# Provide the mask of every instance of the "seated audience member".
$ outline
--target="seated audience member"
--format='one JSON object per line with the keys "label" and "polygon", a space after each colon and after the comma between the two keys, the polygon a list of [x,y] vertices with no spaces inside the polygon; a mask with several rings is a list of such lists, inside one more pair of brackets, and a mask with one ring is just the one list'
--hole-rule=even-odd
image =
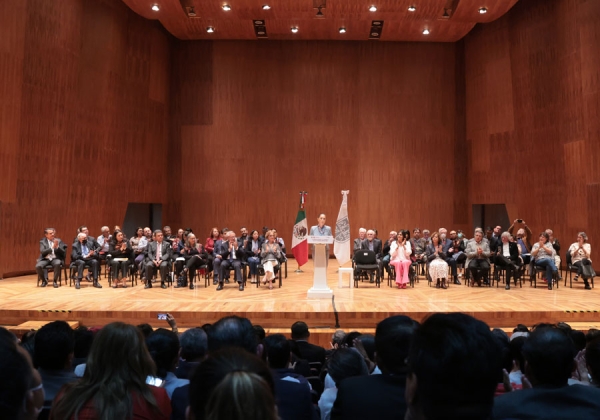
{"label": "seated audience member", "polygon": [[452,257],[452,253],[454,253],[454,243],[451,239],[447,238],[447,229],[443,228],[438,229],[439,237],[439,242],[442,247],[442,251],[444,254],[444,260],[450,268],[454,284],[460,285],[461,283],[458,279],[457,264],[457,260]]}
{"label": "seated audience member", "polygon": [[36,420],[42,410],[44,401],[44,393],[39,373],[34,369],[29,355],[24,349],[17,345],[17,338],[3,327],[0,336],[0,372],[2,372],[2,380],[0,384],[0,417],[9,420]]}
{"label": "seated audience member", "polygon": [[405,316],[398,315],[386,318],[377,325],[375,336],[376,362],[383,374],[347,378],[337,384],[337,395],[331,413],[331,419],[403,419],[406,411],[405,388],[407,368],[406,364],[410,343],[416,324],[413,320]]}
{"label": "seated audience member", "polygon": [[72,363],[74,356],[74,346],[75,344],[74,333],[71,327],[65,321],[55,321],[41,327],[36,334],[34,346],[35,352],[35,361],[42,379],[46,404],[44,405],[49,406],[63,385],[74,381],[77,379],[72,370]]}
{"label": "seated audience member", "polygon": [[137,327],[140,331],[144,337],[145,340],[149,335],[153,333],[154,330],[150,324],[144,323],[145,324],[141,324],[137,325]]}
{"label": "seated audience member", "polygon": [[262,234],[259,238],[262,242],[266,241],[266,231],[267,233],[270,229],[266,226],[263,226],[262,230]]}
{"label": "seated audience member", "polygon": [[324,390],[319,400],[318,405],[320,409],[321,420],[329,420],[331,417],[331,411],[334,403],[337,397],[337,386],[344,380],[351,377],[368,376],[369,373],[365,361],[359,352],[353,349],[347,348],[340,348],[335,351],[327,363],[328,372],[335,384],[335,386]]}
{"label": "seated audience member", "polygon": [[491,226],[487,226],[486,229],[485,233],[485,237],[488,241],[490,248],[491,253],[496,253],[497,247],[499,245],[500,239],[498,238],[494,235],[494,231]]}
{"label": "seated audience member", "polygon": [[548,284],[548,290],[552,290],[552,283],[553,275],[557,273],[557,268],[554,263],[554,249],[548,241],[549,237],[546,232],[542,232],[539,237],[539,241],[531,247],[531,255],[534,259],[534,265],[545,269],[546,273],[546,280]]}
{"label": "seated audience member", "polygon": [[413,261],[418,262],[426,262],[426,251],[427,241],[421,235],[421,230],[418,228],[414,228],[413,232],[413,236],[410,241],[411,247],[413,251],[412,257]]}
{"label": "seated audience member", "polygon": [[209,271],[213,271],[213,261],[214,257],[213,254],[215,242],[221,239],[220,236],[219,231],[217,227],[212,227],[210,235],[206,240],[204,247],[208,255],[208,259]]}
{"label": "seated audience member", "polygon": [[246,256],[249,268],[249,274],[251,283],[255,283],[258,279],[258,267],[261,263],[261,259],[260,255],[262,250],[262,242],[260,241],[259,234],[257,230],[253,230],[250,235],[245,247]]}
{"label": "seated audience member", "polygon": [[453,419],[470,420],[487,420],[491,415],[500,367],[500,352],[494,337],[485,323],[465,314],[453,313],[431,315],[415,331],[408,358],[408,377],[406,383],[406,402],[408,406],[407,419],[416,420]]}
{"label": "seated audience member", "polygon": [[427,259],[428,263],[429,275],[432,281],[436,280],[436,288],[440,288],[447,289],[446,280],[448,273],[448,265],[446,261],[446,254],[443,250],[443,246],[440,242],[438,233],[435,231],[431,237],[431,241],[426,250]]}
{"label": "seated audience member", "polygon": [[[221,275],[219,284],[216,290],[222,290],[224,281],[225,274],[231,266],[235,272],[235,279],[238,283],[239,290],[244,291],[244,284],[242,272],[242,263],[245,257],[245,251],[239,246],[234,231],[228,231],[226,237],[227,237],[227,241],[222,242],[221,247],[221,254],[220,252],[221,260],[220,267]],[[213,264],[217,264],[214,261]]]}
{"label": "seated audience member", "polygon": [[[465,243],[459,238],[456,231],[452,230],[449,234],[449,239],[452,243],[451,247],[447,251],[447,256],[450,257],[456,261],[456,265],[463,264],[463,268],[467,257],[464,251],[466,247]],[[457,275],[457,278],[455,278],[455,284],[461,284],[458,278],[461,275]],[[458,272],[458,266],[457,269]]]}
{"label": "seated audience member", "polygon": [[153,236],[152,231],[149,227],[145,227],[144,230],[144,236],[146,237],[147,241],[147,242],[151,242],[153,240]]}
{"label": "seated audience member", "polygon": [[136,327],[118,321],[105,326],[98,332],[91,349],[84,376],[78,381],[64,387],[56,398],[49,419],[73,419],[169,419],[171,411],[166,390],[145,384],[147,379],[154,375],[154,364],[146,348],[142,334]]}
{"label": "seated audience member", "polygon": [[46,269],[48,266],[52,267],[54,274],[54,281],[53,285],[55,288],[59,287],[59,283],[61,276],[61,264],[63,264],[66,257],[67,245],[58,238],[55,238],[55,229],[51,228],[45,228],[44,233],[45,237],[39,243],[40,255],[37,260],[36,267],[35,267],[39,278],[42,279],[41,287],[46,287],[48,280],[48,274]]}
{"label": "seated audience member", "polygon": [[164,381],[162,387],[166,390],[169,397],[173,394],[174,389],[188,384],[189,380],[177,378],[174,372],[177,364],[180,348],[179,343],[179,339],[176,333],[160,328],[150,334],[146,340],[146,345],[151,356],[156,366],[156,376]]}
{"label": "seated audience member", "polygon": [[174,287],[186,287],[189,276],[189,288],[193,290],[194,288],[193,279],[198,269],[202,266],[207,264],[207,254],[196,241],[196,236],[190,232],[184,241],[179,244],[179,256],[185,260],[183,261],[176,261],[176,265],[179,264],[184,268],[179,268],[180,275],[178,280],[178,284]]}
{"label": "seated audience member", "polygon": [[269,289],[272,289],[276,274],[275,273],[276,268],[279,267],[279,262],[282,258],[282,254],[280,246],[275,240],[275,235],[272,230],[271,231],[266,232],[266,242],[262,243],[261,260],[265,274],[261,282],[269,285]]}
{"label": "seated audience member", "polygon": [[98,277],[99,263],[96,250],[93,246],[93,243],[87,241],[87,235],[84,233],[78,233],[78,241],[72,245],[72,250],[71,259],[77,268],[77,276],[75,280],[75,288],[80,289],[80,283],[83,277],[84,268],[88,267],[92,270],[93,286],[97,288],[103,287],[99,283]]}
{"label": "seated audience member", "polygon": [[516,286],[520,271],[520,262],[518,248],[517,244],[513,242],[510,242],[510,233],[504,231],[501,236],[501,241],[497,248],[494,260],[495,265],[499,267],[504,267],[506,270],[506,284],[505,289],[510,291],[510,279],[514,277],[515,285]]}
{"label": "seated audience member", "polygon": [[170,244],[172,243],[173,239],[174,239],[178,238],[176,236],[172,234],[172,230],[170,226],[164,226],[162,231],[163,231],[164,236],[164,240]]}
{"label": "seated audience member", "polygon": [[246,227],[241,227],[240,230],[240,237],[237,238],[238,244],[239,247],[244,248],[245,248],[249,238],[248,233],[248,231]]}
{"label": "seated audience member", "polygon": [[532,388],[508,393],[496,398],[494,402],[493,419],[523,419],[527,418],[546,419],[595,419],[600,418],[600,389],[581,385],[568,385],[568,381],[575,366],[575,349],[572,341],[567,333],[555,327],[542,326],[537,328],[532,332],[523,345],[522,352],[525,362],[525,369],[524,374],[531,383]]}
{"label": "seated audience member", "polygon": [[266,364],[257,357],[237,348],[230,348],[210,355],[208,359],[200,365],[191,378],[190,389],[190,403],[188,420],[221,419],[269,420],[278,420],[279,417],[275,401],[275,384],[271,373]]}
{"label": "seated audience member", "polygon": [[479,228],[475,230],[474,239],[470,240],[467,245],[466,252],[467,257],[466,264],[472,276],[471,283],[472,287],[476,281],[480,287],[482,279],[488,284],[488,276],[490,268],[489,258],[490,254],[489,244],[483,240],[483,231]]}
{"label": "seated audience member", "polygon": [[133,253],[135,269],[139,270],[140,265],[144,258],[144,254],[148,243],[147,239],[144,234],[144,229],[139,226],[136,230],[136,234],[129,240]]}
{"label": "seated audience member", "polygon": [[309,362],[318,362],[323,366],[325,362],[325,349],[319,346],[314,345],[308,342],[310,336],[310,332],[307,324],[301,321],[296,321],[291,328],[291,338],[295,343],[301,358],[306,360]]}
{"label": "seated audience member", "polygon": [[366,232],[367,232],[365,228],[360,228],[358,238],[355,238],[353,242],[353,256],[356,251],[360,250],[362,246],[362,242],[364,241],[366,236]]}
{"label": "seated audience member", "polygon": [[[375,231],[370,229],[366,234],[366,239],[362,241],[361,246],[361,250],[368,250],[374,252],[376,257],[377,263],[381,268],[382,247],[382,243],[380,239],[375,238]],[[373,273],[371,274],[370,283],[374,283]]]}
{"label": "seated audience member", "polygon": [[511,359],[513,362],[512,368],[509,372],[509,380],[514,390],[515,389],[522,389],[522,380],[523,372],[525,368],[525,362],[522,353],[522,348],[527,338],[526,336],[519,336],[514,338],[514,333],[510,340],[509,348]]}
{"label": "seated audience member", "polygon": [[410,266],[412,262],[410,258],[412,253],[410,241],[410,233],[406,230],[402,230],[398,235],[396,242],[393,242],[390,247],[390,257],[391,255],[390,264],[394,267],[396,276],[395,281],[399,289],[406,289],[406,287],[409,282],[409,274]]}
{"label": "seated audience member", "polygon": [[388,240],[383,244],[382,249],[382,257],[381,261],[382,269],[386,271],[389,278],[390,274],[390,270],[389,265],[391,258],[390,252],[391,244],[397,240],[397,231],[391,231]]}
{"label": "seated audience member", "polygon": [[[219,286],[226,281],[222,276],[228,275],[228,273],[222,272],[221,265],[223,262],[223,255],[228,253],[229,246],[228,233],[228,229],[224,228],[219,239],[214,241],[213,256],[213,283],[219,285]],[[221,290],[222,288],[217,287],[217,290]],[[229,281],[227,278],[227,284]]]}
{"label": "seated audience member", "polygon": [[125,239],[123,232],[119,231],[115,231],[112,236],[110,243],[109,253],[112,257],[110,264],[111,266],[111,271],[113,279],[113,288],[117,288],[119,286],[126,288],[127,286],[128,271],[133,259],[133,251],[130,244]]}
{"label": "seated audience member", "polygon": [[285,244],[283,238],[279,237],[278,238],[278,233],[276,229],[274,228],[273,227],[272,231],[275,237],[275,242],[279,245],[282,252],[282,260],[283,262],[286,258],[286,249]]}
{"label": "seated audience member", "polygon": [[93,342],[94,338],[94,332],[91,330],[83,326],[78,326],[74,331],[74,358],[72,362],[72,368],[85,363]]}
{"label": "seated audience member", "polygon": [[331,343],[330,341],[331,350],[327,350],[326,353],[326,358],[328,358],[331,353],[335,350],[341,347],[344,341],[346,334],[343,330],[339,329],[332,334]]}
{"label": "seated audience member", "polygon": [[[571,256],[571,264],[578,269],[577,273],[574,278],[576,282],[582,274],[584,265],[591,265],[591,245],[587,242],[588,240],[587,234],[584,232],[579,232],[577,238],[577,242],[570,245],[568,251]],[[585,289],[591,289],[587,278],[584,277]]]}
{"label": "seated audience member", "polygon": [[[553,230],[549,229],[544,230],[549,236],[549,243],[551,244],[555,251],[555,255],[554,259],[555,263],[555,265],[560,271],[561,263],[560,251],[561,247],[560,244],[557,238],[555,238],[553,234]],[[559,270],[559,274],[560,276],[560,272]]]}
{"label": "seated audience member", "polygon": [[98,256],[101,261],[106,260],[108,254],[110,243],[111,236],[110,231],[108,226],[103,226],[101,229],[101,235],[97,239],[97,244],[99,245],[98,252]]}
{"label": "seated audience member", "polygon": [[584,351],[582,351],[577,355],[576,360],[578,364],[578,370],[581,376],[580,380],[582,383],[591,385],[597,388],[600,387],[600,339],[597,338],[587,343]]}
{"label": "seated audience member", "polygon": [[266,357],[268,364],[272,371],[275,382],[275,393],[278,410],[278,414],[281,420],[287,420],[296,419],[301,420],[315,418],[317,417],[316,412],[312,404],[311,395],[311,388],[306,378],[296,373],[290,368],[291,354],[290,344],[284,335],[280,334],[274,334],[266,337],[264,341]]}
{"label": "seated audience member", "polygon": [[179,362],[177,367],[174,372],[177,377],[181,379],[189,379],[193,370],[207,357],[208,343],[207,334],[202,328],[193,328],[184,332],[180,337],[180,345]]}
{"label": "seated audience member", "polygon": [[148,244],[146,251],[145,267],[146,277],[146,282],[145,289],[152,288],[152,280],[155,270],[159,270],[161,279],[161,288],[166,289],[167,287],[165,283],[167,279],[171,255],[171,246],[164,240],[162,231],[156,229],[153,234],[153,241]]}
{"label": "seated audience member", "polygon": [[508,232],[512,235],[514,235],[514,231],[515,225],[520,224],[524,226],[518,229],[516,235],[516,242],[520,249],[520,253],[524,263],[526,265],[530,263],[532,246],[531,239],[533,235],[531,231],[527,225],[523,220],[518,219],[513,222],[513,224],[508,228]]}

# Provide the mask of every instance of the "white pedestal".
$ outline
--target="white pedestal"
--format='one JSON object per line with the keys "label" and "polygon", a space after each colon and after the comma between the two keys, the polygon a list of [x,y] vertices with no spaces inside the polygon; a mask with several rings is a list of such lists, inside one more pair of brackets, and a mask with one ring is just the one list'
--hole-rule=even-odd
{"label": "white pedestal", "polygon": [[334,292],[327,286],[327,276],[326,251],[325,253],[326,244],[322,243],[315,243],[314,248],[313,260],[314,270],[313,287],[308,290],[307,297],[310,299],[332,298]]}
{"label": "white pedestal", "polygon": [[343,288],[343,275],[346,274],[348,275],[349,284],[348,285],[349,288],[352,288],[354,284],[353,273],[354,272],[353,268],[349,267],[346,268],[340,267],[338,271],[338,286],[339,288]]}

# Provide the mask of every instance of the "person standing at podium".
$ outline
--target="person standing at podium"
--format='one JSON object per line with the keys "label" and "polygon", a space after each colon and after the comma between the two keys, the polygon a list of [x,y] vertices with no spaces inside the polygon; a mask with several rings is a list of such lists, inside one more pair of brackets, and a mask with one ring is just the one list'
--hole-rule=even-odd
{"label": "person standing at podium", "polygon": [[[310,236],[333,236],[332,231],[330,226],[325,225],[326,219],[326,214],[320,214],[318,218],[318,225],[312,226],[310,230]],[[326,254],[326,265],[328,265],[329,255],[329,244],[327,244],[325,248]],[[314,258],[315,249],[313,244],[311,247],[311,252]]]}

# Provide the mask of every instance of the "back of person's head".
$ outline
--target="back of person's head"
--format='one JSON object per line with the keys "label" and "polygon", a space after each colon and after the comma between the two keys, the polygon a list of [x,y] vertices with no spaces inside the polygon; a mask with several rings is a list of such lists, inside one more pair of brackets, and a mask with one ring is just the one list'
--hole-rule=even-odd
{"label": "back of person's head", "polygon": [[333,348],[337,348],[341,346],[343,343],[346,333],[342,330],[336,330],[332,336],[331,343]]}
{"label": "back of person's head", "polygon": [[307,339],[310,335],[309,329],[307,324],[306,323],[301,321],[297,321],[292,325],[291,330],[291,338],[294,340],[303,340]]}
{"label": "back of person's head", "polygon": [[[29,356],[30,356],[31,360],[35,362],[35,336],[37,331],[33,330],[34,331],[28,331],[22,335],[21,340],[21,347],[28,352]],[[34,362],[34,367],[38,367],[37,366]]]}
{"label": "back of person's head", "polygon": [[454,418],[467,419],[486,419],[490,418],[500,367],[500,353],[498,343],[486,324],[468,315],[459,313],[430,315],[415,332],[408,359],[409,371],[406,396],[411,418],[428,420]]}
{"label": "back of person's head", "polygon": [[594,328],[590,328],[586,334],[586,342],[588,343],[594,340],[599,337],[600,337],[600,330]]}
{"label": "back of person's head", "polygon": [[137,327],[142,333],[144,337],[145,338],[146,338],[151,334],[152,334],[154,330],[150,324],[145,323],[143,324],[139,324]]}
{"label": "back of person's head", "polygon": [[537,327],[530,335],[523,346],[522,352],[526,363],[524,372],[534,387],[537,385],[560,386],[566,385],[574,368],[575,347],[572,340],[567,332],[558,328],[550,326],[544,327]]}
{"label": "back of person's head", "polygon": [[2,379],[0,383],[0,418],[10,420],[16,420],[24,418],[36,418],[34,417],[25,417],[27,395],[32,385],[32,367],[23,350],[19,351],[15,335],[0,327],[0,361],[0,372],[2,372]]}
{"label": "back of person's head", "polygon": [[210,354],[208,358],[201,364],[191,377],[189,394],[190,398],[190,418],[196,420],[244,419],[249,420],[278,420],[274,394],[274,381],[268,366],[256,356],[240,348],[230,347]]}
{"label": "back of person's head", "polygon": [[274,369],[282,369],[288,367],[291,355],[291,347],[289,342],[283,334],[272,334],[274,335],[267,336],[264,341],[268,365]]}
{"label": "back of person's head", "polygon": [[588,343],[585,350],[585,358],[588,370],[592,378],[593,383],[597,386],[600,384],[600,338],[596,338]]}
{"label": "back of person's head", "polygon": [[401,374],[406,373],[406,358],[408,355],[411,339],[417,324],[410,317],[399,315],[389,317],[378,323],[375,335],[375,343],[377,364],[383,373],[390,374]]}
{"label": "back of person's head", "polygon": [[356,349],[350,348],[342,348],[334,350],[327,363],[328,372],[338,387],[342,380],[350,377],[361,376],[367,376],[369,372],[364,359]]}
{"label": "back of person's head", "polygon": [[94,336],[93,332],[87,328],[83,327],[78,327],[74,332],[74,341],[75,339],[74,348],[74,358],[85,358],[88,356],[91,346],[93,342]]}
{"label": "back of person's head", "polygon": [[253,325],[253,328],[256,335],[257,339],[259,343],[262,343],[266,336],[266,333],[263,327],[259,325]]}
{"label": "back of person's head", "polygon": [[[510,346],[510,340],[507,334],[501,329],[496,328],[491,332],[497,344],[499,353],[499,360],[502,369],[506,369],[509,373],[511,371],[513,364],[513,358],[511,357]],[[498,383],[503,382],[503,373],[500,369],[497,374],[498,375],[497,379]]]}
{"label": "back of person's head", "polygon": [[524,358],[522,354],[522,348],[527,338],[523,336],[514,338],[510,341],[509,346],[510,355],[512,360],[513,360],[517,363],[519,370],[524,371],[525,362]]}
{"label": "back of person's head", "polygon": [[362,334],[359,339],[363,346],[370,360],[374,362],[375,360],[375,336],[371,334]]}
{"label": "back of person's head", "polygon": [[348,348],[353,347],[354,347],[354,340],[362,335],[363,334],[357,331],[353,331],[345,335],[343,346]]}
{"label": "back of person's head", "polygon": [[569,333],[572,331],[572,327],[568,324],[564,322],[558,322],[556,325],[556,327],[560,329]]}
{"label": "back of person's head", "polygon": [[86,402],[93,399],[99,419],[107,419],[128,418],[133,405],[134,394],[140,395],[151,405],[156,407],[156,402],[146,382],[146,377],[154,375],[155,367],[146,347],[143,336],[140,330],[134,326],[120,322],[115,322],[105,326],[99,330],[95,337],[87,359],[86,369],[82,379],[66,386],[63,397],[52,405],[55,418],[72,418]]}
{"label": "back of person's head", "polygon": [[206,332],[200,328],[193,328],[186,331],[179,337],[180,345],[180,357],[184,360],[191,362],[201,360],[206,356],[208,348],[208,340]]}
{"label": "back of person's head", "polygon": [[257,340],[255,332],[251,323],[247,318],[243,318],[236,316],[228,316],[217,321],[208,331],[208,344],[209,354],[218,350],[229,347],[236,347],[241,348],[251,353],[256,354],[257,350]]}
{"label": "back of person's head", "polygon": [[513,333],[516,332],[524,332],[528,333],[529,332],[529,328],[525,325],[523,324],[519,324],[513,329]]}
{"label": "back of person's head", "polygon": [[586,336],[582,331],[576,330],[571,330],[570,335],[571,338],[575,346],[575,350],[578,352],[584,349],[585,349],[587,343],[586,340]]}
{"label": "back of person's head", "polygon": [[70,367],[70,360],[73,355],[75,342],[73,329],[64,321],[55,321],[45,325],[36,333],[35,344],[35,349],[36,365],[43,369],[52,370],[61,370]]}
{"label": "back of person's head", "polygon": [[179,339],[176,333],[165,329],[159,328],[146,339],[146,344],[149,352],[156,365],[156,375],[161,378],[165,378],[168,372],[172,370],[176,364],[180,348]]}

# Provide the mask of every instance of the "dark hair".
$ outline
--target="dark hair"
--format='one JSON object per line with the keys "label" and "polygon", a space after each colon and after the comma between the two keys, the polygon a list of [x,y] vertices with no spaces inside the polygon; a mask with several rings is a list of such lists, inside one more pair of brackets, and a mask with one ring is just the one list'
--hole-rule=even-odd
{"label": "dark hair", "polygon": [[[191,377],[189,392],[191,413],[196,420],[202,420],[208,418],[219,418],[219,409],[225,409],[229,411],[246,409],[242,417],[238,414],[220,412],[220,417],[231,419],[237,418],[269,420],[276,418],[274,396],[274,382],[271,372],[266,364],[256,356],[238,348],[228,348],[211,354],[205,361],[200,364]],[[234,387],[232,382],[238,381],[239,387]],[[222,398],[226,398],[226,402],[221,402]],[[258,394],[259,398],[254,395]]]}
{"label": "dark hair", "polygon": [[519,324],[513,329],[513,333],[516,332],[529,332],[529,328],[525,325],[523,324]]}
{"label": "dark hair", "polygon": [[575,346],[576,351],[578,352],[586,348],[586,338],[585,334],[581,331],[575,330],[571,330],[570,335],[571,338]]}
{"label": "dark hair", "polygon": [[259,342],[261,342],[265,339],[266,335],[266,333],[263,327],[259,325],[254,325],[253,328],[257,338]]}
{"label": "dark hair", "polygon": [[294,340],[305,339],[309,337],[310,335],[309,329],[307,324],[306,323],[301,321],[297,321],[292,325],[291,330],[291,338]]}
{"label": "dark hair", "polygon": [[354,340],[362,335],[363,334],[357,331],[351,331],[345,335],[343,343],[344,346],[349,348],[354,347]]}
{"label": "dark hair", "polygon": [[147,323],[143,323],[145,324],[139,324],[137,327],[142,333],[144,337],[145,338],[146,338],[151,334],[152,334],[154,330],[153,329],[151,325]]}
{"label": "dark hair", "polygon": [[497,342],[486,324],[468,315],[460,313],[443,314],[437,313],[427,318],[414,334],[408,359],[409,378],[415,374],[417,386],[414,402],[428,420],[453,418],[470,419],[486,419],[491,417],[497,380],[500,369],[500,354]]}
{"label": "dark hair", "polygon": [[140,231],[141,229],[142,233],[142,237],[144,234],[144,229],[141,227],[137,227],[134,234],[134,237],[137,237],[138,231]]}
{"label": "dark hair", "polygon": [[406,229],[402,229],[400,232],[402,238],[406,238],[407,241],[410,240],[411,236],[410,235],[410,231]]}
{"label": "dark hair", "polygon": [[64,321],[55,321],[45,325],[36,333],[35,346],[36,365],[43,369],[54,370],[61,370],[66,368],[67,362],[70,354],[74,352],[75,339],[73,329]]}
{"label": "dark hair", "polygon": [[267,336],[264,341],[266,354],[267,354],[267,361],[270,367],[274,369],[280,369],[288,367],[291,355],[291,349],[290,344],[286,337],[282,334],[272,334],[274,335]]}
{"label": "dark hair", "polygon": [[566,332],[554,327],[537,327],[529,336],[523,347],[522,352],[529,368],[537,380],[540,384],[556,386],[562,386],[566,385],[574,366],[575,348],[570,336]]}
{"label": "dark hair", "polygon": [[86,358],[88,355],[92,345],[94,337],[94,333],[85,327],[78,327],[74,332],[74,358]]}
{"label": "dark hair", "polygon": [[[21,338],[21,347],[26,350],[30,354],[31,360],[35,362],[35,352],[34,348],[35,344],[35,338],[36,330],[31,330],[33,331],[28,331],[23,334]],[[34,367],[38,368],[37,367],[34,362]]]}
{"label": "dark hair", "polygon": [[253,236],[255,232],[259,235],[260,238],[260,233],[256,230],[252,230],[249,234],[250,239],[252,239]]}
{"label": "dark hair", "polygon": [[204,358],[208,349],[208,341],[206,332],[200,328],[193,328],[184,332],[179,338],[181,351],[180,355],[182,359],[189,361],[193,361]]}
{"label": "dark hair", "polygon": [[[210,232],[209,238],[213,239],[217,239],[220,235],[220,232],[218,228],[217,227],[213,227]],[[216,237],[213,237],[213,234],[214,230],[217,230],[218,233]]]}
{"label": "dark hair", "polygon": [[257,343],[256,335],[251,323],[247,318],[243,318],[236,316],[228,316],[217,321],[208,332],[208,343],[209,353],[228,347],[239,347],[251,353],[256,353]]}
{"label": "dark hair", "polygon": [[375,346],[377,354],[377,364],[383,373],[402,374],[406,372],[406,358],[408,355],[410,343],[417,324],[411,318],[401,315],[395,315],[387,318],[377,324],[375,336]]}
{"label": "dark hair", "polygon": [[511,359],[517,362],[520,370],[523,372],[525,368],[525,361],[522,352],[522,348],[527,338],[523,336],[519,336],[511,340],[509,344],[509,348]]}
{"label": "dark hair", "polygon": [[600,338],[596,338],[588,343],[586,347],[585,354],[586,363],[593,382],[597,387],[600,380]]}
{"label": "dark hair", "polygon": [[572,331],[572,327],[568,324],[564,322],[558,322],[556,325],[556,327],[560,329],[565,331],[565,332],[569,333]]}
{"label": "dark hair", "polygon": [[202,328],[208,335],[209,330],[212,329],[212,324],[210,323],[206,323],[204,324],[199,328]]}
{"label": "dark hair", "polygon": [[586,340],[588,343],[593,340],[594,340],[599,337],[600,337],[600,330],[594,328],[590,328],[592,329],[589,329],[586,335]]}
{"label": "dark hair", "polygon": [[7,419],[19,419],[23,409],[27,392],[31,386],[32,380],[32,368],[29,362],[23,354],[18,350],[16,341],[3,334],[0,340],[0,372],[2,372],[2,381],[0,381],[0,405],[2,412],[2,418]]}
{"label": "dark hair", "polygon": [[176,363],[179,351],[179,339],[176,333],[162,328],[160,328],[153,332],[146,340],[146,345],[151,356],[155,363],[158,377],[165,378],[168,372],[173,368],[175,363]]}
{"label": "dark hair", "polygon": [[374,335],[370,334],[362,334],[359,339],[361,342],[370,360],[374,362],[375,360],[375,339]]}
{"label": "dark hair", "polygon": [[[509,373],[512,368],[512,360],[510,349],[510,340],[507,334],[502,330],[498,328],[494,328],[492,332],[497,344],[499,352],[499,361],[501,365],[501,368],[506,369]],[[501,370],[497,370],[498,377],[497,379],[498,383],[503,382],[503,374]]]}
{"label": "dark hair", "polygon": [[347,378],[357,376],[367,376],[369,373],[364,359],[356,349],[348,348],[341,348],[335,350],[332,354],[327,363],[328,372],[338,388],[341,381]]}
{"label": "dark hair", "polygon": [[549,242],[549,235],[545,232],[541,232],[543,233],[540,233],[539,237],[544,237],[546,239],[546,243]]}

